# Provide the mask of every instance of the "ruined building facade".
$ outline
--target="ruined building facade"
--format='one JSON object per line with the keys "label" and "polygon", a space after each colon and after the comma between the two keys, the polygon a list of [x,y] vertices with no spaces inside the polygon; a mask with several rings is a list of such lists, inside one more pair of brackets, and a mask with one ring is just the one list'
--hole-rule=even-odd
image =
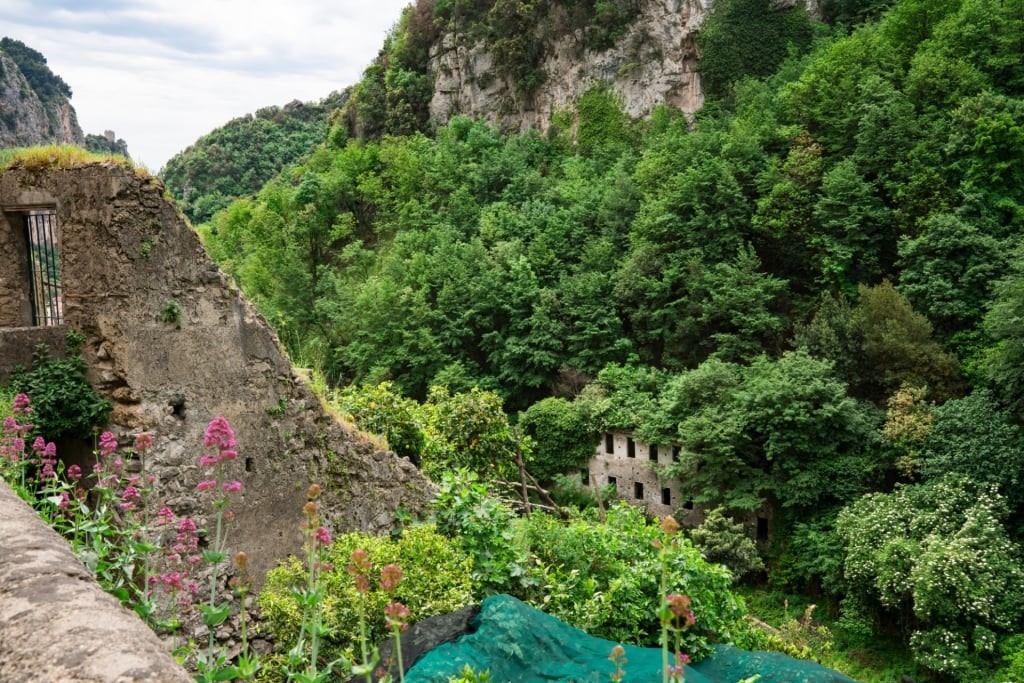
{"label": "ruined building facade", "polygon": [[29,365],[33,349],[42,342],[60,355],[69,329],[82,334],[91,384],[115,405],[108,427],[127,445],[141,431],[153,433],[154,443],[145,468],[156,477],[154,505],[168,505],[176,514],[195,516],[200,525],[211,512],[209,502],[195,487],[204,474],[198,464],[206,425],[216,416],[226,417],[235,430],[239,454],[228,474],[244,483],[230,531],[229,549],[247,551],[257,582],[279,560],[300,551],[302,508],[309,483],[323,485],[325,515],[335,530],[387,531],[398,509],[420,510],[432,494],[430,485],[412,464],[356,435],[326,411],[283,352],[273,330],[208,257],[195,232],[166,197],[160,180],[113,161],[33,169],[19,161],[0,174],[0,365],[0,382],[16,364]]}

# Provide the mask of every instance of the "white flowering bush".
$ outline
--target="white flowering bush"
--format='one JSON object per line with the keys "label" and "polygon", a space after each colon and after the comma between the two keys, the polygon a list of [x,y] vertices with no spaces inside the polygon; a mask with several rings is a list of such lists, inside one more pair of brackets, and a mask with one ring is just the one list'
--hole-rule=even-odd
{"label": "white flowering bush", "polygon": [[948,477],[928,484],[901,487],[889,494],[871,494],[846,507],[838,517],[836,531],[845,544],[844,575],[848,588],[848,600],[880,621],[903,623],[915,658],[925,667],[966,681],[993,664],[1000,638],[1016,631],[1021,620],[1024,586],[1020,547],[1010,540],[1002,523],[1006,515],[1006,502],[994,487],[980,487],[964,478]]}

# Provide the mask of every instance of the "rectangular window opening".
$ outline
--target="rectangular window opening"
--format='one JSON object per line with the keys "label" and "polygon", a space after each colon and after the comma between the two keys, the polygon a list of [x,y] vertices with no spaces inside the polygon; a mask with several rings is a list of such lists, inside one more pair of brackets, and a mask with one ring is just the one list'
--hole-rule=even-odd
{"label": "rectangular window opening", "polygon": [[589,470],[585,469],[580,469],[580,476],[582,485],[588,486],[590,482]]}
{"label": "rectangular window opening", "polygon": [[642,482],[634,482],[634,498],[639,499],[643,499],[644,495],[644,487]]}
{"label": "rectangular window opening", "polygon": [[671,505],[671,488],[662,488],[661,493],[661,501],[663,505]]}
{"label": "rectangular window opening", "polygon": [[658,448],[656,444],[651,444],[649,447],[649,460],[654,462],[658,462]]}
{"label": "rectangular window opening", "polygon": [[627,437],[627,458],[636,458],[636,452],[635,443],[631,437]]}
{"label": "rectangular window opening", "polygon": [[33,210],[25,215],[25,232],[28,249],[29,276],[29,289],[33,321],[33,326],[57,326],[63,324],[63,302],[60,261],[60,249],[55,210]]}
{"label": "rectangular window opening", "polygon": [[614,476],[608,476],[607,481],[608,485],[612,486],[613,487],[617,490],[617,478]]}
{"label": "rectangular window opening", "polygon": [[769,527],[768,518],[761,516],[757,516],[757,529],[756,533],[758,541],[767,541],[769,536]]}
{"label": "rectangular window opening", "polygon": [[605,435],[605,444],[604,449],[606,454],[614,454],[614,439],[613,434],[609,433]]}

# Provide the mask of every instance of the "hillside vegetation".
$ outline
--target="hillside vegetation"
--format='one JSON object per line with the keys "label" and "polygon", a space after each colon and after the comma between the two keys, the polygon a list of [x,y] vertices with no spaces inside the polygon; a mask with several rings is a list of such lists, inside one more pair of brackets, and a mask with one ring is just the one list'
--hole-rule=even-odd
{"label": "hillside vegetation", "polygon": [[[388,129],[386,112],[417,111],[422,101],[393,90],[376,135],[353,135],[350,118],[336,117],[317,150],[201,226],[207,247],[272,321],[296,360],[320,368],[336,385],[390,383],[389,392],[424,402],[436,385],[455,395],[488,389],[514,412],[556,395],[571,403],[592,430],[630,429],[646,440],[680,445],[680,459],[671,469],[694,500],[735,513],[773,505],[773,543],[764,548],[768,586],[814,594],[838,619],[837,635],[848,648],[884,639],[905,643],[931,680],[1020,680],[1024,665],[1024,569],[1021,552],[1024,357],[1022,229],[1024,225],[1024,0],[838,0],[823,7],[831,26],[790,14],[775,32],[748,32],[748,20],[776,21],[767,0],[719,0],[704,28],[702,67],[707,70],[709,103],[693,122],[665,107],[645,121],[630,121],[611,94],[597,86],[579,101],[577,126],[561,125],[550,135],[509,135],[463,117],[431,133],[419,125]],[[410,9],[354,96],[383,81],[416,36],[409,26],[482,16],[483,3],[439,3]],[[757,58],[766,42],[778,49],[769,72]]]}

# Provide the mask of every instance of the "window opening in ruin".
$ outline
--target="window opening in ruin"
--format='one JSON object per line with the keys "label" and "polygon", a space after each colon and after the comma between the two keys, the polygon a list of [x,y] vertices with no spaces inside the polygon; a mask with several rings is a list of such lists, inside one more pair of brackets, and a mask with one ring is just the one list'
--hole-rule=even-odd
{"label": "window opening in ruin", "polygon": [[688,499],[683,505],[683,509],[689,510],[693,510],[694,508],[694,503],[692,499]]}
{"label": "window opening in ruin", "polygon": [[60,251],[55,210],[32,210],[24,216],[26,242],[28,246],[29,284],[33,326],[57,326],[62,324],[63,308],[60,261]]}
{"label": "window opening in ruin", "polygon": [[609,476],[608,479],[608,485],[615,487],[615,488],[617,492],[617,478],[614,476]]}
{"label": "window opening in ruin", "polygon": [[658,457],[658,446],[652,443],[649,447],[649,460],[657,463]]}
{"label": "window opening in ruin", "polygon": [[768,541],[768,533],[769,527],[767,518],[762,516],[757,516],[757,530],[756,532],[758,541]]}
{"label": "window opening in ruin", "polygon": [[680,446],[677,445],[672,447],[672,460],[677,462],[679,460],[680,450]]}
{"label": "window opening in ruin", "polygon": [[627,458],[635,458],[636,454],[635,443],[631,437],[627,437]]}
{"label": "window opening in ruin", "polygon": [[254,462],[252,457],[245,457],[245,471],[250,473],[254,471]]}
{"label": "window opening in ruin", "polygon": [[644,495],[644,487],[642,482],[634,482],[634,498],[639,499],[643,499]]}
{"label": "window opening in ruin", "polygon": [[581,482],[583,486],[589,485],[589,470],[585,469],[580,469],[580,476]]}
{"label": "window opening in ruin", "polygon": [[612,434],[609,433],[605,435],[605,453],[610,454],[614,453],[614,438]]}
{"label": "window opening in ruin", "polygon": [[671,488],[662,488],[661,493],[661,501],[663,505],[671,505]]}

